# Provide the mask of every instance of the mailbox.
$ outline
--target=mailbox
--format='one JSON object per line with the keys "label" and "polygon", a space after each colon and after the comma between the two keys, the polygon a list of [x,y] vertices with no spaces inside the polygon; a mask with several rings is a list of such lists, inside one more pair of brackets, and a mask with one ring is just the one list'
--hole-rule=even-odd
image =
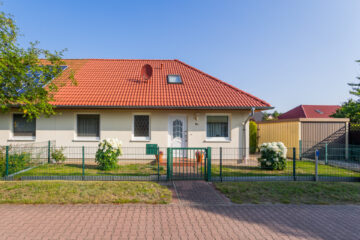
{"label": "mailbox", "polygon": [[158,155],[158,145],[156,144],[146,144],[146,154],[149,155]]}

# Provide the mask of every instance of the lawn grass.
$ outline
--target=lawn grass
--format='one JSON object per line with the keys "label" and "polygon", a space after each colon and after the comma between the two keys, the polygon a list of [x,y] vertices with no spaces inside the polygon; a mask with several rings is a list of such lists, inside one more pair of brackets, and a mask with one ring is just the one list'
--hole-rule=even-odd
{"label": "lawn grass", "polygon": [[31,204],[106,204],[129,203],[138,203],[161,204],[170,203],[172,198],[171,191],[164,186],[151,182],[94,182],[64,181],[46,181],[6,182],[0,182],[0,203]]}
{"label": "lawn grass", "polygon": [[256,204],[261,203],[273,203],[296,204],[360,204],[360,183],[323,182],[224,182],[222,183],[215,183],[216,188],[226,195],[233,202],[241,204],[244,203],[252,203]]}
{"label": "lawn grass", "polygon": [[[239,165],[235,166],[231,166],[224,164],[222,168],[222,176],[224,177],[251,176],[289,176],[293,174],[293,161],[287,161],[287,167],[283,170],[270,170],[262,169],[258,166],[243,166]],[[322,164],[318,164],[318,174],[321,176],[347,177],[360,177],[360,172],[358,172],[338,167],[327,165]],[[296,161],[296,174],[299,176],[313,176],[315,173],[315,166],[314,162],[308,161]],[[220,176],[220,166],[213,164],[212,167],[212,176]]]}
{"label": "lawn grass", "polygon": [[[98,169],[97,165],[93,165],[87,164],[85,167],[85,175],[88,176],[143,176],[158,175],[158,166],[149,164],[135,164],[119,165],[116,169],[105,171]],[[19,174],[14,177],[18,178],[25,176],[82,176],[82,164],[45,164],[36,167],[28,171]],[[159,166],[160,174],[167,174],[163,166]]]}

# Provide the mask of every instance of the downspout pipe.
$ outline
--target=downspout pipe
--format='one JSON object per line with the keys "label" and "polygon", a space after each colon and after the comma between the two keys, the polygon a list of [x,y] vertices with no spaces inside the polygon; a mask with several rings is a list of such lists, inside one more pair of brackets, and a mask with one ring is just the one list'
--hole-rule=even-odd
{"label": "downspout pipe", "polygon": [[252,106],[250,114],[248,116],[244,122],[242,122],[243,129],[243,133],[242,135],[243,139],[242,143],[243,141],[242,147],[243,149],[242,154],[242,158],[245,162],[246,164],[246,153],[248,149],[246,147],[246,125],[249,121],[254,115],[255,111],[255,108],[253,107]]}

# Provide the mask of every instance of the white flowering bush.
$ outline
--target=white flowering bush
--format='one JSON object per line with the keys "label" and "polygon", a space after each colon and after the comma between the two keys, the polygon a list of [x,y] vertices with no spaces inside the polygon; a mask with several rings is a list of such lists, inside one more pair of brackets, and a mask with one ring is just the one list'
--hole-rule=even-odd
{"label": "white flowering bush", "polygon": [[281,142],[273,142],[269,143],[264,143],[260,146],[260,150],[261,156],[258,160],[260,162],[261,168],[265,169],[278,170],[282,170],[286,168],[286,161],[287,149],[285,145]]}
{"label": "white flowering bush", "polygon": [[96,153],[96,157],[95,160],[101,170],[108,170],[113,169],[117,167],[118,157],[122,155],[122,151],[121,147],[122,143],[118,139],[110,138],[109,139],[105,139],[100,142],[98,146],[98,149]]}

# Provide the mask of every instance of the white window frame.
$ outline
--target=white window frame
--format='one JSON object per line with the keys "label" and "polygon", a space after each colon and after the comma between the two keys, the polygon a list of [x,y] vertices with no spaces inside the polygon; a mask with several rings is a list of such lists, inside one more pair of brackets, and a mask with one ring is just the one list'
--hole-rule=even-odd
{"label": "white window frame", "polygon": [[[149,113],[133,113],[132,116],[132,132],[131,137],[132,135],[131,141],[146,142],[152,141],[151,140],[151,114]],[[134,136],[135,126],[135,116],[139,116],[140,115],[147,115],[149,118],[149,132],[147,137],[144,137]]]}
{"label": "white window frame", "polygon": [[[208,142],[230,142],[231,140],[231,114],[225,113],[207,113],[209,114],[205,114],[205,141]],[[208,132],[207,125],[207,117],[210,116],[227,116],[228,118],[228,137],[207,137],[207,130]]]}
{"label": "white window frame", "polygon": [[[97,112],[78,112],[74,114],[74,127],[75,131],[74,133],[74,137],[73,141],[76,142],[76,141],[83,142],[96,142],[100,141],[101,137],[101,114]],[[78,124],[78,115],[98,115],[99,117],[99,137],[84,137],[78,136],[77,128]]]}
{"label": "white window frame", "polygon": [[37,119],[35,119],[35,136],[14,136],[14,115],[17,114],[22,114],[23,116],[23,113],[19,112],[12,112],[11,115],[11,119],[10,124],[11,128],[11,135],[9,140],[12,141],[34,141],[36,140],[37,132]]}

